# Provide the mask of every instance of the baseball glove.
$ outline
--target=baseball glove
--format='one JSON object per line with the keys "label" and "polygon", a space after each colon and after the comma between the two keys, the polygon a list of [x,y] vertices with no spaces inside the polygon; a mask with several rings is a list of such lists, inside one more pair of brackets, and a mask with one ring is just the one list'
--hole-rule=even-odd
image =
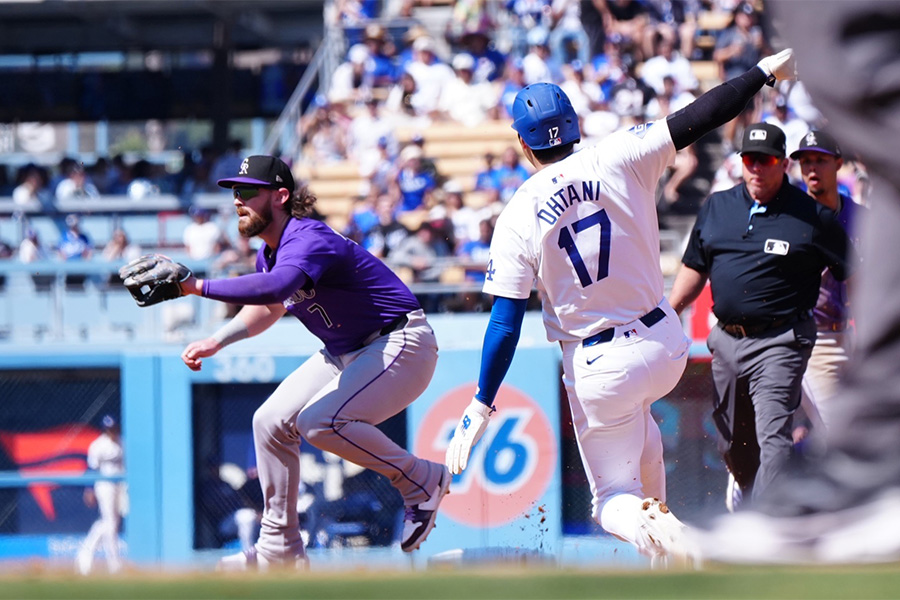
{"label": "baseball glove", "polygon": [[119,271],[120,278],[139,306],[149,306],[180,297],[184,295],[180,284],[192,276],[191,270],[185,266],[161,254],[148,254],[134,260],[122,267]]}

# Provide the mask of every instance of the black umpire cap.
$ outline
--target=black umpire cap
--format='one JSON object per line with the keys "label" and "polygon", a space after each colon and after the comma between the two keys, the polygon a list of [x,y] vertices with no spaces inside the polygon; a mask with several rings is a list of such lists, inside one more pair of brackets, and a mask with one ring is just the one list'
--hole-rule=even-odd
{"label": "black umpire cap", "polygon": [[741,155],[749,153],[758,153],[770,155],[780,158],[784,158],[786,154],[786,138],[784,132],[778,127],[772,124],[766,123],[756,123],[747,127],[744,132],[741,149]]}
{"label": "black umpire cap", "polygon": [[278,188],[287,188],[292,194],[295,186],[291,171],[287,164],[276,157],[264,155],[252,155],[243,160],[235,177],[217,180],[217,184],[224,188],[231,188],[236,185],[245,185]]}
{"label": "black umpire cap", "polygon": [[797,159],[802,152],[807,151],[819,152],[832,155],[839,159],[842,155],[841,149],[835,139],[823,131],[817,130],[810,130],[800,141],[798,149],[791,153],[790,158]]}

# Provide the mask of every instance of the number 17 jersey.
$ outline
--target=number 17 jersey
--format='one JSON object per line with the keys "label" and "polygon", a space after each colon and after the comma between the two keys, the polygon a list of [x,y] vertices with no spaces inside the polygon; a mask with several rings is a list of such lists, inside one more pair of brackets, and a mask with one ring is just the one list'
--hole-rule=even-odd
{"label": "number 17 jersey", "polygon": [[667,124],[661,120],[613,133],[594,146],[583,149],[534,173],[516,192],[498,218],[490,249],[490,257],[483,292],[513,299],[527,298],[535,285],[541,296],[544,323],[549,341],[577,341],[608,327],[629,323],[651,311],[663,299],[664,283],[660,265],[659,230],[656,209],[656,190],[659,178],[674,159],[676,152]]}

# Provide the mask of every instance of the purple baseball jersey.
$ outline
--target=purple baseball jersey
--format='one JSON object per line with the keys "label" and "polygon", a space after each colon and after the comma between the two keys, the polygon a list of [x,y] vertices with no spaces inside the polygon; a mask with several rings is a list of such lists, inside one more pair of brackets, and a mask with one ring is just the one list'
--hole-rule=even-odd
{"label": "purple baseball jersey", "polygon": [[[850,316],[849,302],[846,283],[835,279],[829,269],[825,269],[822,274],[818,300],[814,310],[815,319],[819,328],[842,330]],[[839,221],[848,233],[855,249],[859,248],[859,238],[855,228],[858,211],[864,210],[850,198],[844,195],[840,195],[841,208],[837,215]]]}
{"label": "purple baseball jersey", "polygon": [[312,219],[289,219],[276,252],[271,252],[265,244],[258,252],[256,267],[258,272],[268,272],[276,266],[293,266],[303,271],[310,280],[306,287],[297,290],[283,303],[288,311],[302,322],[313,334],[324,342],[326,350],[336,356],[359,348],[370,335],[404,314],[420,308],[418,301],[403,282],[380,260],[354,242],[342,236],[323,223]]}

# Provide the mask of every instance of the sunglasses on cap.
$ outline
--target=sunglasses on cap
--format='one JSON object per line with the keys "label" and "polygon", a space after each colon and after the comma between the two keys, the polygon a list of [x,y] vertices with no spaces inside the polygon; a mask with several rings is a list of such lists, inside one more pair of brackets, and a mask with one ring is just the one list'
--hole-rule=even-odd
{"label": "sunglasses on cap", "polygon": [[236,186],[232,188],[233,197],[242,201],[247,201],[258,196],[263,189],[271,189],[265,187],[243,186]]}
{"label": "sunglasses on cap", "polygon": [[777,164],[780,159],[773,155],[758,153],[748,153],[741,156],[744,166],[750,167],[754,164],[758,164],[764,167],[771,167]]}

